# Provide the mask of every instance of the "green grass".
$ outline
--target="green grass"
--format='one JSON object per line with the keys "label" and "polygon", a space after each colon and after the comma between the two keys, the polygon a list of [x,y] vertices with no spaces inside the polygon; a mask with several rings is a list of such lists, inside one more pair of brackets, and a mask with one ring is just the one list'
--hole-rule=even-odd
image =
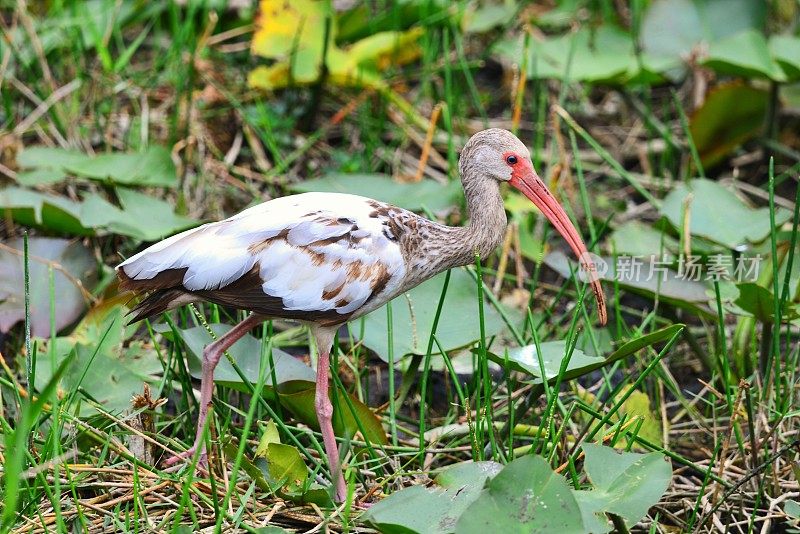
{"label": "green grass", "polygon": [[[590,294],[576,277],[562,278],[544,262],[551,250],[566,250],[539,214],[509,206],[509,219],[519,227],[519,242],[468,268],[475,297],[468,309],[454,308],[451,272],[432,302],[433,334],[417,340],[419,355],[398,354],[393,347],[417,328],[395,322],[415,301],[401,297],[379,312],[388,328],[378,333],[387,345],[369,346],[364,340],[376,323],[354,320],[334,350],[336,411],[357,416],[363,404],[374,411],[387,436],[385,443],[371,436],[366,417],[355,417],[352,436],[341,439],[350,494],[343,506],[333,506],[324,495],[329,473],[320,435],[285,398],[274,365],[281,349],[301,358],[313,351],[303,326],[275,320],[254,331],[259,366],[248,368],[228,354],[235,378],[217,385],[206,438],[215,458],[213,478],[197,470],[196,458],[178,473],[163,470],[160,460],[191,445],[198,408],[186,329],[200,327],[212,338],[209,324],[234,324],[242,314],[207,304],[117,334],[121,319],[98,311],[99,321],[63,346],[75,323],[58,330],[54,317],[65,312],[55,284],[61,270],[51,263],[46,277],[29,278],[29,241],[47,236],[75,239],[91,252],[96,276],[86,285],[93,311],[116,296],[111,267],[145,245],[132,237],[103,230],[84,237],[45,225],[28,227],[8,209],[0,221],[3,244],[25,235],[25,249],[12,256],[24,266],[24,319],[2,337],[0,474],[2,531],[256,531],[267,524],[303,532],[323,523],[340,532],[366,532],[359,520],[363,505],[434,478],[442,469],[470,459],[506,463],[528,454],[541,456],[576,489],[588,488],[582,444],[595,442],[637,452],[658,451],[671,461],[674,482],[636,528],[653,532],[704,531],[738,522],[741,531],[788,526],[785,493],[796,492],[798,343],[798,147],[792,135],[749,139],[717,167],[703,169],[703,152],[692,139],[692,102],[676,83],[607,85],[582,82],[568,61],[568,83],[532,78],[515,99],[512,68],[505,83],[490,45],[523,30],[515,17],[481,35],[468,34],[431,2],[420,2],[425,30],[418,60],[383,72],[392,93],[328,84],[263,93],[246,87],[246,73],[262,61],[248,53],[253,10],[227,10],[210,1],[127,9],[135,3],[106,1],[90,6],[65,0],[19,12],[14,2],[1,2],[4,35],[20,34],[0,47],[0,193],[26,171],[14,165],[18,148],[45,145],[101,154],[165,145],[176,164],[176,188],[133,187],[154,199],[167,199],[178,213],[205,220],[219,219],[258,201],[291,193],[293,184],[334,171],[414,176],[430,110],[443,103],[424,179],[456,179],[458,150],[475,128],[510,125],[515,104],[521,106],[520,136],[531,149],[539,174],[552,185],[594,252],[615,256],[612,234],[634,219],[658,234],[659,242],[640,241],[651,253],[728,251],[695,228],[668,224],[659,211],[676,186],[698,176],[747,184],[759,193],[739,190],[749,205],[765,208],[769,233],[748,247],[764,257],[757,281],[766,300],[734,303],[728,282],[708,284],[708,301],[700,304],[612,281],[605,283],[610,322],[599,328]],[[275,423],[281,443],[297,452],[305,500],[288,495],[255,453],[270,420]],[[150,396],[121,412],[97,401],[121,383],[105,352],[109,342],[117,356],[128,351],[153,367],[128,367],[149,380]],[[566,340],[556,376],[542,382],[519,370],[508,372],[516,346],[536,345],[540,368],[548,341]],[[627,343],[675,324],[686,327],[577,379],[569,365],[587,353],[607,356]],[[95,193],[115,203],[117,184],[69,173],[70,179],[36,189],[71,200]],[[581,25],[625,19],[613,1],[596,1],[569,16]],[[443,324],[476,319],[480,334],[455,345],[442,332]],[[50,308],[49,335],[33,335],[31,304]],[[454,224],[464,223],[463,205],[432,215]],[[792,117],[778,111],[769,127],[792,129]],[[406,15],[389,2],[379,10],[396,22]],[[633,2],[632,20],[641,22],[643,3]],[[601,98],[617,106],[612,114],[602,111]],[[537,45],[537,36],[525,35],[524,48]],[[781,204],[793,207],[789,220],[782,218]],[[491,331],[490,316],[497,318],[500,334]],[[388,346],[388,363],[377,357]],[[67,93],[56,91],[77,80]]]}

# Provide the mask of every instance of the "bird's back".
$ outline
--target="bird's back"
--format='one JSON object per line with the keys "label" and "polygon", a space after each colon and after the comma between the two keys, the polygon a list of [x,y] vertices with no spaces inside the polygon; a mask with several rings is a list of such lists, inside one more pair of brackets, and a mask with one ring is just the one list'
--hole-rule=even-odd
{"label": "bird's back", "polygon": [[153,245],[117,266],[122,288],[150,294],[134,309],[136,321],[189,302],[205,300],[256,312],[268,316],[314,321],[323,324],[337,324],[375,308],[397,293],[406,274],[406,265],[392,217],[386,215],[405,211],[364,197],[335,193],[307,193],[276,199],[257,205],[223,221],[207,224],[171,237]]}

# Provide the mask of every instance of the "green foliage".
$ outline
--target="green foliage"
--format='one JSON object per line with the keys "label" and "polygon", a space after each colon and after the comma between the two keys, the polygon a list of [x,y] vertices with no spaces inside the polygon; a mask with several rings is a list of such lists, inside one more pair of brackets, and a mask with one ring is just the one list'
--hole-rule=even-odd
{"label": "green foliage", "polygon": [[[18,156],[18,163],[32,172],[40,172],[48,183],[52,183],[52,177],[60,174],[64,178],[68,173],[77,177],[129,186],[147,186],[175,188],[178,184],[176,169],[168,150],[160,146],[152,146],[141,153],[110,153],[91,156],[78,152],[58,148],[40,147],[27,148]],[[25,185],[36,185],[28,173]]]}
{"label": "green foliage", "polygon": [[[19,157],[19,162],[26,170],[20,173],[18,182],[28,187],[7,187],[0,190],[0,209],[8,213],[20,224],[38,227],[60,234],[90,236],[113,233],[148,241],[154,241],[196,225],[195,220],[175,213],[169,202],[128,188],[134,186],[177,187],[176,169],[168,151],[162,147],[152,147],[141,154],[108,154],[92,157],[77,152],[45,147],[34,147],[24,150]],[[99,192],[84,192],[79,200],[32,189],[37,186],[52,186],[66,180],[68,176],[127,187],[116,187],[114,191],[118,205],[114,204]]]}
{"label": "green foliage", "polygon": [[671,465],[664,456],[658,453],[642,454],[617,452],[610,448],[595,444],[588,443],[583,445],[585,456],[584,468],[592,485],[592,490],[575,491],[586,525],[592,524],[587,518],[590,514],[606,527],[596,532],[606,532],[610,530],[605,514],[613,514],[620,516],[629,528],[639,522],[645,515],[650,507],[657,502],[668,488],[672,475]]}
{"label": "green foliage", "polygon": [[262,436],[255,454],[256,458],[265,458],[267,465],[266,475],[267,474],[272,487],[280,487],[284,493],[296,493],[302,491],[308,477],[307,469],[300,453],[295,447],[281,443],[275,421],[269,421]]}
{"label": "green foliage", "polygon": [[545,460],[535,455],[522,456],[505,466],[492,462],[465,463],[450,467],[440,473],[431,487],[413,486],[395,493],[369,509],[361,518],[385,534],[420,534],[479,533],[490,531],[538,533],[554,532],[603,533],[611,531],[608,513],[620,516],[628,527],[635,525],[668,488],[672,473],[670,465],[661,454],[619,453],[610,448],[592,444],[584,444],[585,469],[592,488],[588,490],[573,489],[563,476],[553,472]]}
{"label": "green foliage", "polygon": [[577,534],[585,531],[579,505],[566,479],[553,471],[545,460],[537,456],[527,455],[513,461],[488,482],[477,499],[459,519],[455,531],[466,534],[478,534],[493,530],[511,533],[533,533],[560,532]]}
{"label": "green foliage", "polygon": [[[666,196],[661,207],[661,213],[678,229],[683,228],[685,211],[689,214],[689,230],[692,235],[703,237],[731,249],[750,243],[757,243],[767,238],[770,232],[770,209],[766,207],[755,209],[748,206],[730,190],[713,181],[702,179],[690,180],[687,185],[679,185]],[[778,208],[774,211],[776,223],[781,224],[791,219],[792,215],[789,211]]]}
{"label": "green foliage", "polygon": [[[142,342],[130,339],[136,327],[125,326],[127,308],[113,301],[94,308],[69,335],[40,343],[36,371],[36,388],[41,391],[52,379],[55,367],[66,361],[70,362],[63,372],[58,385],[60,392],[65,392],[77,402],[83,396],[98,404],[101,409],[112,414],[118,414],[130,408],[132,396],[142,392],[143,383],[153,384],[163,369],[156,352]],[[97,413],[96,407],[81,401],[78,408],[70,408],[77,415],[86,417]]]}
{"label": "green foliage", "polygon": [[373,506],[361,517],[362,521],[367,522],[379,529],[383,534],[406,533],[412,532],[420,534],[446,534],[454,531],[458,519],[478,498],[486,481],[497,475],[503,467],[495,462],[465,462],[448,467],[438,474],[430,487],[413,486],[393,494]]}

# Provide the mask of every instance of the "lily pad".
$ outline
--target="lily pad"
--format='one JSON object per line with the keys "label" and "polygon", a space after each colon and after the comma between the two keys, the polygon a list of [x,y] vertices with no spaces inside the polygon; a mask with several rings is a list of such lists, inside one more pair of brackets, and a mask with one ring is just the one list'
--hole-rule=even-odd
{"label": "lily pad", "polygon": [[[681,229],[683,225],[684,202],[687,195],[692,193],[692,199],[688,207],[690,214],[689,229],[692,235],[701,236],[732,249],[751,243],[757,243],[765,239],[770,234],[770,222],[769,209],[765,207],[756,209],[748,207],[731,191],[716,183],[705,179],[693,179],[687,185],[679,185],[666,196],[660,211],[676,228]],[[777,207],[775,214],[776,224],[782,224],[789,220],[793,215],[787,210]]]}
{"label": "lily pad", "polygon": [[[49,147],[28,147],[20,153],[18,160],[21,166],[30,169],[35,169],[51,182],[59,173],[63,178],[67,174],[124,185],[175,187],[178,181],[176,168],[167,149],[154,144],[141,153],[112,153],[90,156],[79,152]],[[28,175],[26,181],[30,181],[32,177]]]}
{"label": "lily pad", "polygon": [[786,76],[781,68],[772,57],[765,37],[758,29],[749,29],[710,44],[707,57],[701,63],[721,73],[751,78],[755,77],[764,78],[779,82],[786,81]]}
{"label": "lily pad", "polygon": [[652,226],[638,221],[628,221],[616,229],[609,238],[613,251],[618,255],[625,255],[661,259],[671,258],[679,249],[679,242],[674,238],[665,234]]}
{"label": "lily pad", "polygon": [[564,534],[585,532],[580,508],[566,479],[560,475],[553,472],[547,462],[539,456],[527,455],[512,461],[488,483],[480,495],[459,518],[454,531],[460,534],[484,534],[488,532],[521,533],[546,533],[557,532]]}
{"label": "lily pad", "polygon": [[651,506],[657,503],[668,487],[672,477],[671,465],[666,457],[659,453],[642,454],[618,452],[611,448],[596,444],[583,444],[585,456],[585,470],[594,488],[588,491],[574,491],[575,496],[580,506],[583,517],[595,519],[606,526],[604,533],[612,529],[605,515],[611,512],[622,518],[629,528],[639,522],[645,515]]}
{"label": "lily pad", "polygon": [[[105,411],[117,414],[129,408],[132,395],[141,393],[143,382],[154,383],[163,369],[155,351],[140,341],[127,341],[129,332],[125,325],[127,308],[117,302],[104,303],[87,315],[70,336],[62,337],[39,343],[36,372],[36,387],[41,388],[50,380],[54,368],[50,351],[56,355],[56,365],[65,359],[74,351],[76,355],[61,378],[59,389],[63,392],[74,392],[79,388],[89,397],[100,404]],[[87,403],[81,403],[79,413],[83,417],[95,414],[96,410]]]}
{"label": "lily pad", "polygon": [[[540,368],[536,345],[529,345],[508,350],[508,364],[512,369],[524,372],[540,378],[544,375],[549,379],[557,376],[566,354],[566,340],[542,342],[538,345],[542,350],[541,358],[544,364],[544,374]],[[604,358],[596,356],[588,356],[581,350],[574,348],[567,368],[567,372],[580,369],[604,362]],[[488,353],[489,358],[499,364],[505,365],[506,361],[503,355]]]}
{"label": "lily pad", "polygon": [[0,209],[7,210],[18,223],[33,227],[39,227],[64,234],[88,236],[112,232],[142,240],[153,241],[196,225],[196,220],[175,214],[170,203],[141,193],[123,188],[116,190],[123,209],[112,204],[96,193],[89,193],[79,202],[63,197],[22,188],[10,187],[0,190]]}
{"label": "lily pad", "polygon": [[488,462],[464,462],[447,468],[438,475],[430,487],[412,486],[392,494],[370,508],[360,518],[385,534],[406,534],[410,532],[418,534],[448,534],[455,531],[456,522],[463,512],[471,506],[478,497],[486,482],[494,477],[503,468],[499,463]]}
{"label": "lily pad", "polygon": [[789,79],[793,81],[800,79],[800,37],[789,35],[772,35],[769,40],[769,47],[773,57],[775,59]]}
{"label": "lily pad", "polygon": [[384,174],[346,174],[332,173],[321,178],[306,180],[293,186],[292,189],[297,192],[308,192],[312,191],[346,193],[355,194],[371,198],[413,211],[419,211],[425,208],[435,212],[456,206],[463,197],[463,193],[459,182],[453,181],[444,186],[431,180],[425,180],[414,183],[405,183],[397,181]]}
{"label": "lily pad", "polygon": [[[583,28],[578,31],[531,42],[527,61],[529,78],[544,78],[567,79],[575,81],[621,83],[641,78],[653,81],[660,79],[659,72],[679,63],[675,60],[665,60],[646,54],[641,57],[641,63],[636,57],[633,38],[629,33],[609,25],[604,25],[597,28]],[[523,63],[524,46],[522,38],[500,41],[494,48],[496,53],[518,65]]]}
{"label": "lily pad", "polygon": [[[624,342],[619,348],[606,357],[590,356],[576,348],[563,376],[563,380],[572,380],[631,355],[644,348],[669,339],[682,329],[684,325],[676,324]],[[543,357],[548,381],[553,382],[558,373],[562,361],[565,355],[565,341],[539,343],[543,353]],[[509,359],[510,365],[517,370],[528,373],[538,378],[537,383],[541,383],[542,376],[539,368],[535,345],[521,348],[515,360]],[[488,352],[488,357],[501,365],[505,365],[505,357]]]}
{"label": "lily pad", "polygon": [[640,32],[643,50],[652,55],[683,60],[688,57],[701,42],[713,43],[744,30],[753,29],[762,27],[766,14],[766,4],[757,0],[653,0],[645,11]]}
{"label": "lily pad", "polygon": [[[37,237],[29,239],[29,252],[31,331],[33,336],[44,337],[49,335],[51,323],[50,308],[49,267],[53,264],[54,290],[53,294],[55,314],[52,320],[57,332],[76,321],[87,308],[87,299],[80,287],[91,287],[96,265],[93,253],[79,241]],[[0,247],[0,332],[7,332],[17,323],[25,319],[23,239],[15,239],[5,244],[18,253]]]}
{"label": "lily pad", "polygon": [[198,222],[191,218],[176,214],[169,202],[146,195],[130,189],[118,188],[117,194],[125,214],[124,227],[122,222],[109,221],[108,227],[114,231],[125,228],[126,232],[119,232],[148,241],[154,241],[162,239],[180,231],[196,226]]}
{"label": "lily pad", "polygon": [[0,208],[5,213],[9,213],[14,220],[20,224],[31,227],[41,227],[64,234],[86,236],[93,234],[93,230],[90,226],[82,224],[82,207],[80,203],[66,198],[17,187],[0,188]]}
{"label": "lily pad", "polygon": [[[407,354],[426,354],[435,315],[445,278],[443,273],[425,282],[403,295],[399,296],[392,301],[392,324],[394,357],[399,358]],[[473,277],[462,268],[452,270],[442,313],[435,334],[444,351],[469,346],[481,337],[478,313],[477,286]],[[381,359],[388,362],[387,332],[389,328],[385,306],[364,316],[363,343],[378,354]],[[484,325],[486,338],[491,337],[503,331],[506,326],[499,314],[489,303],[484,302]],[[357,336],[362,330],[358,320],[350,323],[351,331]],[[439,352],[434,344],[434,353]]]}

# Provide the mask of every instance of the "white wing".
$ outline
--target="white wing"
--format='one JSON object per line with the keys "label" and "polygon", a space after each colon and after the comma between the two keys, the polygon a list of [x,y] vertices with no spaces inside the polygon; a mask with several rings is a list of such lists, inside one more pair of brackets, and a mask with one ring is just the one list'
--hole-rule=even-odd
{"label": "white wing", "polygon": [[387,206],[363,197],[333,193],[307,193],[277,199],[255,206],[223,221],[207,224],[171,237],[152,246],[125,261],[116,268],[126,276],[120,276],[129,288],[141,290],[179,290],[202,299],[229,304],[274,316],[303,318],[303,312],[310,312],[310,319],[327,318],[345,320],[370,302],[378,305],[399,289],[406,272],[405,263],[397,239],[386,226],[385,218],[377,216],[376,208]]}

